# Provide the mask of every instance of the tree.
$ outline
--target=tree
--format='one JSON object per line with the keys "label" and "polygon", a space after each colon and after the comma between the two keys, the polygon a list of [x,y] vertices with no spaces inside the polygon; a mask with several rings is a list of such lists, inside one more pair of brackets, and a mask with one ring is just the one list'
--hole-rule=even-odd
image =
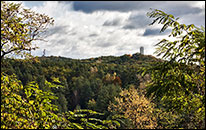
{"label": "tree", "polygon": [[43,40],[42,35],[44,33],[45,33],[49,25],[52,25],[54,21],[53,19],[44,14],[40,14],[30,10],[31,9],[26,9],[22,7],[20,3],[18,4],[11,3],[3,1],[1,1],[1,61],[6,55],[11,54],[20,55],[24,57],[29,56],[29,52],[31,52],[31,50],[34,50],[38,48],[34,46],[33,47],[32,42],[38,40]]}
{"label": "tree", "polygon": [[173,28],[171,33],[168,37],[175,37],[177,40],[171,42],[171,41],[164,39],[160,41],[160,42],[156,44],[157,48],[156,47],[156,52],[158,56],[163,55],[162,59],[163,58],[168,58],[171,62],[176,60],[177,62],[181,63],[190,64],[199,63],[199,65],[203,65],[205,61],[205,29],[203,26],[200,28],[196,27],[193,23],[189,25],[181,24],[176,20],[180,19],[178,18],[175,19],[173,15],[169,14],[169,15],[164,12],[156,9],[151,12],[147,14],[150,18],[157,18],[149,25],[152,25],[157,22],[164,25],[160,31],[161,32],[165,31],[168,27],[169,27]]}
{"label": "tree", "polygon": [[[50,129],[55,128],[74,129],[78,129],[82,128],[87,129],[96,129],[109,128],[113,127],[115,128],[119,126],[118,122],[114,120],[110,120],[100,119],[100,116],[103,116],[104,114],[94,111],[90,110],[82,110],[68,111],[64,113],[58,113],[58,106],[52,104],[52,100],[58,99],[51,91],[44,91],[40,90],[38,85],[34,82],[31,82],[24,86],[23,86],[19,80],[17,80],[15,75],[10,76],[3,73],[1,75],[1,128],[6,129],[10,128],[15,129],[25,128],[26,129]],[[49,88],[56,88],[62,86],[56,85],[46,81],[45,85]]]}
{"label": "tree", "polygon": [[[116,121],[99,119],[99,115],[104,115],[104,114],[89,110],[75,110],[74,112],[70,111],[63,113],[59,113],[57,105],[53,104],[54,100],[58,98],[51,92],[52,88],[58,89],[59,87],[63,87],[62,85],[56,76],[63,75],[64,72],[56,73],[65,65],[61,64],[61,68],[56,68],[52,71],[53,75],[48,77],[55,81],[53,83],[46,81],[41,80],[43,85],[47,89],[44,91],[39,89],[39,85],[34,82],[27,82],[23,85],[17,78],[15,75],[8,75],[2,72],[1,74],[1,128],[11,128],[16,129],[23,128],[27,129],[32,128],[48,129],[55,128],[77,129],[78,128],[92,128],[90,129],[99,128],[116,128],[120,124]],[[21,4],[8,3],[3,1],[1,4],[1,61],[6,56],[10,57],[13,53],[16,57],[19,55],[25,57],[32,56],[28,53],[37,48],[32,46],[32,42],[38,40],[44,40],[42,36],[46,31],[48,26],[53,24],[54,20],[46,15],[36,13],[28,9],[21,8]],[[31,67],[30,69],[24,70],[27,78],[32,79],[31,74],[33,69],[33,73],[37,73],[34,68]],[[61,104],[63,112],[66,108],[67,103],[66,99],[63,95],[59,95],[61,101],[66,104]],[[84,68],[79,70],[86,71],[84,65],[75,69]],[[82,86],[80,81],[79,86]],[[81,71],[78,71],[79,74]],[[6,61],[10,59],[6,59]]]}
{"label": "tree", "polygon": [[108,85],[101,86],[103,87],[101,88],[99,94],[98,92],[98,96],[96,100],[96,106],[95,108],[97,111],[104,112],[104,113],[107,112],[107,108],[110,102],[114,102],[114,97],[116,97],[120,94],[119,93],[121,90],[120,86],[112,84],[108,84]]}
{"label": "tree", "polygon": [[164,61],[160,62],[154,64],[149,67],[142,69],[144,70],[142,74],[150,73],[151,77],[151,82],[147,86],[147,95],[152,96],[158,105],[159,108],[166,108],[167,113],[172,111],[172,113],[176,114],[177,118],[176,123],[178,124],[175,126],[171,126],[170,128],[205,128],[205,27],[198,28],[193,24],[187,25],[179,23],[177,18],[160,10],[156,9],[148,13],[148,17],[156,19],[149,25],[153,25],[155,23],[164,24],[160,32],[165,31],[168,27],[172,27],[172,33],[168,36],[176,38],[177,40],[171,41],[164,39],[156,44],[157,48],[155,53],[159,56],[163,55]]}
{"label": "tree", "polygon": [[[51,104],[52,99],[53,100],[57,98],[49,91],[43,91],[39,89],[38,85],[33,82],[30,83],[24,86],[23,86],[19,80],[17,80],[15,75],[9,76],[5,74],[2,73],[1,76],[1,128],[5,129],[6,128],[11,128],[16,129],[23,128],[27,129],[28,128],[52,128],[53,125],[59,125],[55,122],[64,122],[62,121],[66,119],[58,118],[58,116],[54,113],[59,110],[58,109],[56,105]],[[46,84],[50,87],[57,87],[47,82]]]}
{"label": "tree", "polygon": [[[109,107],[108,108],[109,111],[119,113],[117,114],[122,114],[127,118],[131,120],[133,125],[133,128],[138,129],[150,129],[155,128],[157,124],[156,119],[153,113],[154,109],[154,107],[152,103],[143,95],[140,95],[136,89],[133,86],[128,89],[127,91],[126,89],[120,93],[120,97],[116,97],[115,99],[116,103],[110,103]],[[132,128],[131,126],[128,128]]]}

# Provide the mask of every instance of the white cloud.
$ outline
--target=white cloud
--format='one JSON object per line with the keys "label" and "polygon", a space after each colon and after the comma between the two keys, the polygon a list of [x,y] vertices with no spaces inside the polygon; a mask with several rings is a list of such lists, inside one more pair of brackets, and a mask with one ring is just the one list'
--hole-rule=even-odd
{"label": "white cloud", "polygon": [[[75,11],[73,8],[73,2],[66,3],[64,2],[50,1],[46,1],[41,5],[37,6],[33,6],[32,9],[37,12],[46,14],[54,18],[55,22],[54,26],[50,28],[48,33],[49,35],[46,40],[49,40],[46,43],[40,42],[36,44],[41,48],[33,52],[34,56],[35,55],[41,56],[44,49],[46,49],[46,55],[62,56],[66,57],[83,59],[81,58],[88,58],[101,56],[114,55],[120,55],[139,52],[139,47],[144,46],[145,50],[145,54],[149,54],[152,55],[154,51],[154,46],[157,42],[165,37],[165,35],[149,36],[145,37],[143,35],[146,29],[156,29],[161,27],[160,25],[148,26],[149,21],[153,20],[146,17],[146,11],[140,10],[125,12],[101,10],[90,13],[86,13],[82,11]],[[129,24],[135,26],[135,29],[124,29],[124,27]],[[147,18],[149,20],[145,23],[144,23]],[[191,17],[193,14],[187,14]],[[196,15],[196,18],[199,18],[200,16]],[[185,3],[181,3],[182,5]]]}
{"label": "white cloud", "polygon": [[[98,11],[91,13],[86,13],[79,11],[73,11],[70,4],[65,4],[68,6],[68,10],[64,3],[54,2],[46,2],[40,7],[35,7],[31,9],[43,13],[46,9],[45,15],[47,11],[49,16],[54,17],[55,21],[55,25],[49,29],[53,29],[54,32],[56,28],[60,27],[57,32],[47,37],[48,42],[43,44],[41,42],[39,45],[41,49],[45,48],[49,54],[47,55],[57,55],[74,58],[84,58],[95,57],[103,55],[116,55],[118,46],[122,46],[129,42],[133,40],[133,42],[137,40],[134,35],[138,35],[137,31],[130,31],[130,34],[125,35],[125,30],[121,29],[124,24],[128,19],[131,14],[131,12],[126,13],[114,11]],[[103,26],[104,22],[110,20],[115,20],[116,17],[121,21],[119,26]],[[54,12],[52,8],[56,8],[56,11],[61,12],[61,14]],[[121,39],[127,36],[127,40],[122,41]],[[42,54],[41,51],[36,53]],[[60,29],[63,29],[61,34]],[[129,53],[131,52],[126,52]]]}

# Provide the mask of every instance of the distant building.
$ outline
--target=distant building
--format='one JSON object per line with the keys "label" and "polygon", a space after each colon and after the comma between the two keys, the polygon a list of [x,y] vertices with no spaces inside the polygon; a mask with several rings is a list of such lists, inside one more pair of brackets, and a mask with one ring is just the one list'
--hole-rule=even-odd
{"label": "distant building", "polygon": [[144,47],[141,46],[140,49],[140,54],[142,54],[143,56],[144,52]]}

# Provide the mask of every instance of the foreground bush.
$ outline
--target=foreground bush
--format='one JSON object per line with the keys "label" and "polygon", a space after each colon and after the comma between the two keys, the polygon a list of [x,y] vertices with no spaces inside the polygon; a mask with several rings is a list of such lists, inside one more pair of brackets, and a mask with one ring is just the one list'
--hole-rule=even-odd
{"label": "foreground bush", "polygon": [[[52,100],[58,99],[51,91],[44,91],[40,90],[38,85],[34,81],[25,86],[23,86],[19,80],[18,81],[15,75],[11,76],[1,73],[1,128],[6,129],[18,129],[22,128],[27,129],[37,129],[41,128],[46,129],[59,128],[72,129],[88,129],[115,128],[120,125],[118,122],[109,120],[103,120],[99,119],[103,114],[90,110],[76,110],[73,112],[70,111],[65,113],[58,113],[58,108],[56,105],[52,104]],[[57,86],[46,81],[45,85],[49,88],[54,87],[60,87],[62,86]]]}

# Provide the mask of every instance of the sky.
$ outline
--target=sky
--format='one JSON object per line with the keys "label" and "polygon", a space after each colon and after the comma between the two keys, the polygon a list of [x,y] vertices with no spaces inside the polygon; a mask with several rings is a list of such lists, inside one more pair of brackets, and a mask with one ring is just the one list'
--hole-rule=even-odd
{"label": "sky", "polygon": [[154,55],[155,48],[154,45],[163,38],[167,38],[171,30],[167,29],[164,33],[159,33],[161,28],[164,25],[157,24],[150,26],[148,25],[154,20],[146,16],[146,13],[151,11],[150,8],[159,9],[167,13],[180,18],[179,22],[187,25],[190,24],[194,24],[199,27],[202,25],[205,26],[205,1],[22,1],[22,5],[26,8],[29,8],[35,12],[42,13],[54,18],[54,26],[49,27],[46,38],[47,42],[36,41],[34,44],[40,48],[31,52],[35,56],[43,56],[43,50],[46,49],[46,56],[58,56],[76,59],[84,59],[102,56],[120,56],[126,54],[132,54],[140,52],[140,47],[144,46],[144,54],[149,55]]}

